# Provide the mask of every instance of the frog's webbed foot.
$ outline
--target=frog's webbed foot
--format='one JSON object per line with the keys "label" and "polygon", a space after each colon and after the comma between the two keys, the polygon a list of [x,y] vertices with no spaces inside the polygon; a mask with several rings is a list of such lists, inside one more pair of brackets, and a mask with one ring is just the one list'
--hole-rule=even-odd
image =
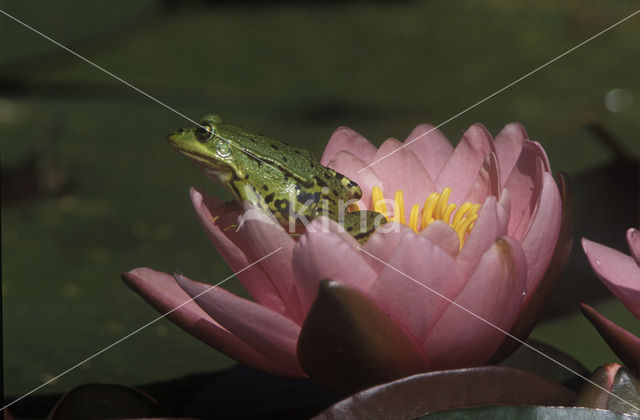
{"label": "frog's webbed foot", "polygon": [[386,218],[380,213],[373,211],[363,210],[365,211],[358,211],[346,214],[344,218],[344,229],[357,240],[360,244],[364,244],[379,226],[387,222]]}

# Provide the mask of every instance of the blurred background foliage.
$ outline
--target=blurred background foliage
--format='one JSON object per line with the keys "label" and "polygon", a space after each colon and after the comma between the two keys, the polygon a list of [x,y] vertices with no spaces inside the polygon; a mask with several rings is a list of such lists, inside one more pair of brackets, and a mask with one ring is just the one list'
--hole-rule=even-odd
{"label": "blurred background foliage", "polygon": [[[420,122],[440,123],[635,11],[638,1],[472,1],[334,2],[241,2],[133,0],[113,2],[31,2],[4,0],[2,9],[194,119],[211,110],[238,124],[307,148],[319,157],[333,129],[347,124],[378,145],[387,137],[403,138]],[[169,272],[178,268],[193,279],[215,283],[231,273],[199,227],[188,197],[188,186],[202,186],[215,194],[228,196],[165,144],[167,131],[185,124],[185,120],[0,14],[0,130],[2,177],[2,262],[6,394],[24,393],[158,316],[120,281],[119,274],[142,265]],[[638,181],[640,80],[637,76],[640,17],[635,17],[440,128],[454,143],[471,123],[482,122],[494,135],[510,121],[520,121],[547,150],[554,170],[564,170],[572,178],[576,192],[576,237],[586,236],[629,253],[624,241],[625,228],[638,225]],[[98,381],[137,384],[228,367],[233,362],[162,319],[39,392],[63,391],[81,383]],[[578,309],[579,300],[589,300],[605,315],[639,335],[639,322],[598,283],[576,241],[569,270],[546,316],[531,335],[567,351],[591,369],[616,359]],[[238,281],[231,280],[224,287],[241,293]]]}

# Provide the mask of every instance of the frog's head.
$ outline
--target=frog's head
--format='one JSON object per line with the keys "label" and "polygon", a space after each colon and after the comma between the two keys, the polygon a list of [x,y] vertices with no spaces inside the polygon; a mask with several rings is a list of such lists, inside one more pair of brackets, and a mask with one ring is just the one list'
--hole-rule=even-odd
{"label": "frog's head", "polygon": [[224,139],[219,135],[222,128],[222,120],[217,114],[206,114],[200,119],[199,126],[193,126],[179,129],[171,132],[168,137],[169,143],[181,153],[203,168],[205,175],[219,181],[224,183],[233,172],[237,172],[234,156],[237,152],[228,140]]}

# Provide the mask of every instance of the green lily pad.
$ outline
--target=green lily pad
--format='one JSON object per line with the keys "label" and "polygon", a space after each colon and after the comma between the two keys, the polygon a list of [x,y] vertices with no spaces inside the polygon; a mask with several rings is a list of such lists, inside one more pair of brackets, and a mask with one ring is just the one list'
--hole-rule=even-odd
{"label": "green lily pad", "polygon": [[608,409],[615,412],[624,413],[632,413],[640,417],[640,379],[636,377],[624,368],[620,368],[616,374],[611,392],[616,396],[609,399]]}
{"label": "green lily pad", "polygon": [[507,367],[488,366],[474,368],[439,371],[416,375],[377,386],[360,392],[335,404],[313,419],[318,420],[330,420],[342,418],[413,418],[431,412],[470,406],[511,404],[516,405],[569,405],[574,401],[575,394],[563,386],[526,371]]}
{"label": "green lily pad", "polygon": [[566,419],[591,420],[630,420],[637,417],[610,412],[611,411],[578,407],[549,407],[527,406],[493,406],[491,407],[478,407],[439,412],[420,417],[418,419],[441,420],[465,420],[469,419],[484,420],[520,419],[525,420],[545,420],[549,419],[560,420]]}

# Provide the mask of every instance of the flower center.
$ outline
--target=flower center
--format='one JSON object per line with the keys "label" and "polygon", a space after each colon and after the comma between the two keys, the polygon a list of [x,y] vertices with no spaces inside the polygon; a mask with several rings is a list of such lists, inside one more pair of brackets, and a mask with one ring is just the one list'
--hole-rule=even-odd
{"label": "flower center", "polygon": [[427,198],[422,208],[417,203],[412,206],[408,224],[405,219],[405,213],[403,191],[399,190],[395,192],[393,207],[393,217],[389,217],[382,189],[378,186],[373,186],[371,197],[373,210],[382,214],[390,221],[395,221],[407,225],[415,232],[419,232],[435,221],[440,220],[445,222],[454,229],[458,236],[461,248],[479,216],[478,212],[482,205],[475,203],[466,202],[458,208],[456,204],[448,202],[452,190],[448,187],[443,189],[441,193],[431,193]]}

